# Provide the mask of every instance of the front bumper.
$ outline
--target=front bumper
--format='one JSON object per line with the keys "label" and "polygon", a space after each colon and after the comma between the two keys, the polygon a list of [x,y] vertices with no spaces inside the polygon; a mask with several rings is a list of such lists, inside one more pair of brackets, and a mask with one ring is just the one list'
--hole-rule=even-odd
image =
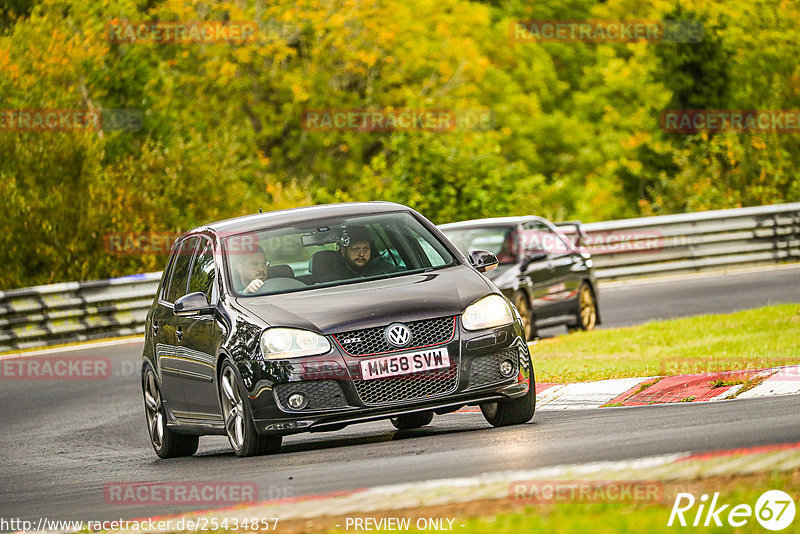
{"label": "front bumper", "polygon": [[[419,411],[450,412],[463,406],[511,399],[524,395],[533,384],[532,362],[519,319],[508,326],[477,332],[469,332],[461,328],[459,318],[454,318],[454,335],[448,342],[430,348],[446,347],[450,356],[450,367],[418,374],[368,380],[361,380],[359,363],[369,356],[351,356],[338,345],[328,354],[304,359],[271,361],[249,360],[237,362],[246,387],[256,429],[263,434],[290,434],[299,432],[332,430],[354,423],[371,421]],[[292,392],[303,392],[310,401],[303,409],[293,410],[288,406],[287,399]],[[499,372],[499,363],[513,359],[513,374],[507,378]]]}

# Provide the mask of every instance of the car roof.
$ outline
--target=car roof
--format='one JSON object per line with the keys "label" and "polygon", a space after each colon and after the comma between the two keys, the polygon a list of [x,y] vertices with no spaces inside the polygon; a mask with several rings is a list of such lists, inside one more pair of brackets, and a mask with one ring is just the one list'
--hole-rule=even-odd
{"label": "car roof", "polygon": [[524,222],[535,221],[547,221],[543,218],[538,216],[528,215],[526,216],[500,217],[470,220],[444,224],[437,226],[442,230],[473,227],[500,226],[506,226],[519,224]]}
{"label": "car roof", "polygon": [[367,215],[376,213],[414,211],[407,207],[393,202],[374,201],[372,202],[357,202],[319,205],[266,212],[224,220],[201,226],[190,230],[187,234],[208,230],[219,233],[230,235],[259,230],[273,226],[282,226],[295,224],[327,218]]}

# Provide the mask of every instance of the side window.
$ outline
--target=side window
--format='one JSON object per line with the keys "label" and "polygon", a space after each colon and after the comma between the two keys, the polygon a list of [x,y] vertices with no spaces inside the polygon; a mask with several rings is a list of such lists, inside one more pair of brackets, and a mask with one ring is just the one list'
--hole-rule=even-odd
{"label": "side window", "polygon": [[216,274],[213,250],[211,242],[205,239],[201,239],[201,249],[194,262],[189,280],[189,286],[188,293],[199,292],[205,293],[208,299],[212,304],[215,300],[214,287],[215,272]]}
{"label": "side window", "polygon": [[192,237],[180,243],[174,253],[170,278],[166,294],[166,301],[173,303],[179,298],[186,294],[189,271],[193,254],[198,242],[198,237]]}
{"label": "side window", "polygon": [[570,252],[572,249],[566,242],[547,225],[541,222],[524,223],[523,230],[520,235],[520,249],[527,253],[536,252],[543,252],[553,254],[562,254]]}

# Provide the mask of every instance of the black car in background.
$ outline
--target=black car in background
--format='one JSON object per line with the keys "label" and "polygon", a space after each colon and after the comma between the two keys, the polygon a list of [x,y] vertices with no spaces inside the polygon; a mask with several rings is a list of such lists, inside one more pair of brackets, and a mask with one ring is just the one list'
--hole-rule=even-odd
{"label": "black car in background", "polygon": [[525,325],[526,339],[536,338],[538,328],[566,325],[569,330],[590,330],[600,323],[596,284],[592,260],[588,252],[580,246],[580,223],[570,223],[577,238],[575,244],[558,227],[546,219],[535,216],[523,216],[473,220],[440,225],[440,230],[462,251],[478,248],[494,252],[499,262],[498,268],[485,274],[517,307]]}
{"label": "black car in background", "polygon": [[146,419],[152,444],[160,458],[194,455],[200,434],[226,434],[237,456],[247,456],[278,451],[283,435],[299,432],[337,430],[354,423],[388,418],[400,431],[430,424],[434,414],[450,413],[466,405],[479,405],[488,423],[497,426],[525,423],[533,417],[535,406],[534,374],[521,318],[514,307],[481,273],[498,265],[493,253],[473,250],[466,258],[423,216],[398,204],[378,202],[319,206],[260,214],[211,224],[187,232],[175,242],[156,297],[146,319],[146,336],[141,370]]}

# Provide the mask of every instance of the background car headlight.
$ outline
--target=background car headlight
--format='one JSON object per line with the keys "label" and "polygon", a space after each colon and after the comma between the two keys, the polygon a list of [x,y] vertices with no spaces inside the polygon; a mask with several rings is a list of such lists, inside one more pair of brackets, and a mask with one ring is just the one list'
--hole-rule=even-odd
{"label": "background car headlight", "polygon": [[467,307],[462,316],[462,323],[465,329],[470,330],[476,330],[490,328],[509,324],[513,322],[513,317],[510,308],[504,298],[498,295],[491,295],[481,299]]}
{"label": "background car headlight", "polygon": [[277,359],[324,354],[330,350],[330,344],[326,338],[316,333],[304,330],[285,328],[271,328],[264,331],[261,337],[260,342],[262,353],[265,359]]}

